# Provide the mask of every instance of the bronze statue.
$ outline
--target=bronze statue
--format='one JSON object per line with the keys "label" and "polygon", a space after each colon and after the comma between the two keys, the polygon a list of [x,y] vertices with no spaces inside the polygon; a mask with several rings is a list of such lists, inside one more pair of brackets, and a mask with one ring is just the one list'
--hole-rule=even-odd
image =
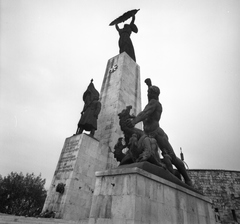
{"label": "bronze statue", "polygon": [[[118,45],[119,43],[119,53],[126,52],[135,62],[136,60],[134,49],[132,42],[130,38],[131,33],[133,32],[137,33],[138,31],[138,29],[136,25],[134,24],[135,20],[135,14],[140,10],[138,9],[139,10],[134,9],[136,10],[131,10],[125,13],[121,16],[116,19],[112,22],[111,21],[110,25],[115,25],[120,37],[119,40]],[[123,28],[121,29],[119,28],[118,23],[123,22],[129,18],[132,17],[132,22],[131,20],[130,24],[125,24]]]}
{"label": "bronze statue", "polygon": [[83,95],[84,107],[81,113],[81,117],[78,123],[78,127],[75,135],[80,134],[84,131],[82,130],[90,131],[90,134],[93,138],[95,131],[96,129],[97,131],[97,122],[98,116],[100,112],[101,108],[101,104],[99,100],[99,93],[95,88],[93,83],[93,80],[91,80],[91,82],[86,90]]}
{"label": "bronze statue", "polygon": [[183,162],[176,156],[173,149],[168,140],[168,136],[167,135],[159,125],[160,117],[161,119],[162,110],[162,106],[159,100],[160,89],[156,86],[152,86],[151,81],[150,79],[146,79],[145,81],[148,86],[148,103],[145,107],[143,111],[138,114],[135,118],[131,119],[129,119],[127,123],[128,127],[132,127],[132,128],[138,123],[142,121],[143,123],[144,129],[144,133],[148,136],[150,136],[157,140],[157,144],[161,150],[164,150],[167,155],[171,157],[171,162],[178,170],[183,177],[185,181],[185,183],[191,186],[193,184],[192,183],[186,171],[186,169]]}
{"label": "bronze statue", "polygon": [[[115,149],[114,156],[120,163],[120,165],[130,164],[136,162],[140,162],[147,161],[156,165],[166,168],[175,175],[175,171],[173,170],[171,162],[167,156],[163,155],[164,159],[160,159],[158,152],[158,146],[156,140],[150,136],[148,136],[141,130],[137,128],[133,127],[128,127],[127,125],[129,118],[134,118],[137,116],[130,115],[130,111],[132,108],[132,106],[127,106],[125,110],[124,108],[121,113],[118,114],[119,118],[119,124],[124,134],[124,137],[126,143],[125,145],[117,143],[114,148]],[[129,149],[126,154],[122,153],[122,150],[127,147]],[[123,138],[120,138],[121,142]],[[117,158],[115,155],[119,155]]]}

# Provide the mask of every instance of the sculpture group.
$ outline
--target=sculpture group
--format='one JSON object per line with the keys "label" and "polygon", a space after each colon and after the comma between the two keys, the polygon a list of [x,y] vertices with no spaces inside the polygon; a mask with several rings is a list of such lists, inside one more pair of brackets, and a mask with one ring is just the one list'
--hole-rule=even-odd
{"label": "sculpture group", "polygon": [[[124,134],[125,144],[122,143],[123,138],[120,138],[115,146],[115,150],[114,155],[116,159],[120,162],[120,165],[128,164],[138,162],[147,161],[156,165],[164,168],[171,172],[172,174],[177,176],[182,175],[186,184],[191,186],[192,184],[190,178],[189,178],[183,161],[176,156],[172,147],[168,140],[168,136],[164,131],[159,125],[160,120],[162,112],[162,106],[159,100],[160,90],[157,86],[153,86],[150,79],[146,79],[145,82],[148,86],[148,103],[143,110],[136,116],[130,114],[131,106],[127,106],[122,112],[118,114],[120,120],[119,123],[122,130]],[[143,131],[134,127],[138,122],[143,122]],[[163,158],[161,160],[158,152],[158,147],[162,153]],[[127,153],[125,154],[121,151],[127,147],[128,149]],[[177,168],[177,171],[174,170],[172,164]]]}
{"label": "sculpture group", "polygon": [[[162,106],[159,101],[160,89],[156,86],[152,85],[150,78],[144,80],[148,87],[148,103],[143,110],[137,116],[129,114],[133,106],[128,106],[119,113],[119,124],[124,134],[124,138],[119,138],[114,148],[114,156],[118,162],[122,165],[146,161],[168,170],[172,174],[180,178],[180,174],[184,179],[185,183],[190,186],[193,184],[187,174],[185,166],[182,160],[177,157],[168,139],[167,135],[159,125],[162,112]],[[97,121],[98,115],[101,109],[101,104],[99,101],[99,93],[95,88],[91,79],[91,82],[83,95],[83,99],[85,104],[83,109],[76,133],[77,134],[81,134],[83,130],[90,131],[90,136],[94,136],[95,131],[97,128]],[[119,42],[120,53],[125,52],[136,62],[136,59],[132,42],[130,38],[131,32],[138,33],[138,28],[134,23],[136,14],[138,10],[130,10],[109,24],[115,26],[120,35]],[[119,28],[118,23],[122,22],[132,17],[131,24],[125,24],[122,29]],[[143,122],[143,130],[134,127],[138,122]],[[159,149],[161,150],[162,158],[160,158]],[[124,149],[128,149],[126,153],[122,153]],[[173,164],[177,169],[178,170],[173,169]]]}

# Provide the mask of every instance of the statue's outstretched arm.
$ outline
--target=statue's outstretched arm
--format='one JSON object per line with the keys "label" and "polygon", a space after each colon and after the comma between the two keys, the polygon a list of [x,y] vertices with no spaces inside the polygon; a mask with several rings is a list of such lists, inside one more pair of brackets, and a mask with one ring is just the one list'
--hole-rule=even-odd
{"label": "statue's outstretched arm", "polygon": [[144,120],[153,113],[156,107],[156,101],[154,100],[150,100],[150,101],[146,106],[143,111],[139,113],[136,117],[136,118],[133,119],[132,122],[134,125]]}
{"label": "statue's outstretched arm", "polygon": [[133,15],[132,18],[132,20],[130,24],[132,24],[130,25],[134,24],[135,20],[135,15]]}
{"label": "statue's outstretched arm", "polygon": [[115,28],[116,28],[118,32],[120,29],[118,25],[119,24],[115,24]]}
{"label": "statue's outstretched arm", "polygon": [[132,31],[136,33],[138,32],[138,28],[137,27],[134,23],[135,19],[135,14],[133,17],[132,15],[132,20],[130,24]]}

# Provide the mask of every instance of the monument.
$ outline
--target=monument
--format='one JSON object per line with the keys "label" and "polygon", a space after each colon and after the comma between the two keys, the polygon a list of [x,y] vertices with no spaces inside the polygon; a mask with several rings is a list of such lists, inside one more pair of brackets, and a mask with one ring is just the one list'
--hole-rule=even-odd
{"label": "monument", "polygon": [[[210,200],[193,189],[184,165],[176,156],[169,142],[166,133],[158,126],[162,111],[162,106],[159,100],[160,89],[152,84],[150,79],[145,80],[148,87],[148,105],[141,111],[140,72],[140,68],[137,64],[133,46],[130,37],[131,32],[137,32],[138,30],[135,24],[135,15],[139,10],[132,10],[125,13],[110,24],[115,26],[120,35],[119,44],[120,54],[108,60],[101,88],[100,95],[91,81],[83,96],[85,104],[78,126],[76,134],[66,139],[57,165],[43,210],[43,214],[51,212],[55,218],[75,221],[81,224],[130,224],[165,223],[176,224],[186,223],[193,224],[211,224],[215,223],[214,216]],[[126,20],[132,18],[131,23],[124,26],[123,30],[119,30],[118,23]],[[91,114],[90,122],[86,117]],[[159,153],[159,148],[162,153],[162,159]],[[89,135],[82,131],[90,131]],[[184,179],[185,183],[181,180],[181,175]],[[173,170],[173,164],[177,169]],[[129,114],[132,109],[133,114]],[[143,130],[141,123],[143,121]]]}

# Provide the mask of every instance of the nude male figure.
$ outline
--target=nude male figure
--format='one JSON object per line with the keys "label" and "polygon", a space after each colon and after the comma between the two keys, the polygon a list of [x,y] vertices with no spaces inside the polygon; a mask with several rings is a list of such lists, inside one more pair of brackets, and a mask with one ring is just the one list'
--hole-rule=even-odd
{"label": "nude male figure", "polygon": [[168,140],[168,136],[167,135],[164,131],[159,125],[160,117],[161,119],[162,110],[162,106],[160,102],[159,101],[160,89],[156,86],[152,86],[151,83],[150,79],[148,79],[144,82],[146,82],[149,88],[148,89],[148,103],[145,107],[143,111],[139,113],[136,117],[131,120],[128,121],[128,123],[129,127],[133,127],[138,123],[142,121],[143,123],[144,130],[145,134],[152,137],[156,139],[158,145],[161,150],[165,150],[167,154],[171,157],[171,161],[174,166],[175,164],[175,166],[183,177],[185,181],[185,183],[191,186],[192,186],[192,183],[186,171],[186,169],[183,162],[176,156],[173,149]]}

